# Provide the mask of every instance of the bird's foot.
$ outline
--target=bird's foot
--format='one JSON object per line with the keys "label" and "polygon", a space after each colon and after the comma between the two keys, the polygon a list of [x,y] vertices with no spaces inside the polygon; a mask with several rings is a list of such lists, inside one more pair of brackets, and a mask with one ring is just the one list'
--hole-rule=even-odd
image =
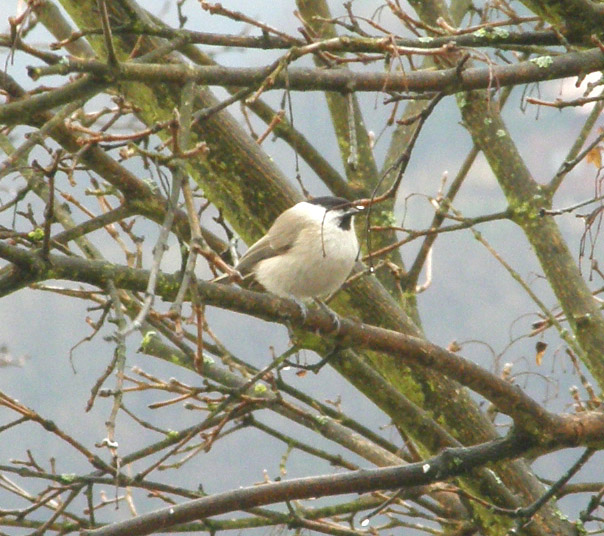
{"label": "bird's foot", "polygon": [[308,309],[306,305],[299,299],[296,297],[292,295],[291,298],[296,304],[298,306],[300,313],[302,317],[302,322],[305,322],[307,318],[308,314]]}
{"label": "bird's foot", "polygon": [[341,328],[341,324],[339,315],[325,304],[324,302],[320,300],[315,298],[315,301],[323,311],[327,313],[330,317],[333,323],[334,327],[333,332],[334,330],[334,335],[338,335]]}

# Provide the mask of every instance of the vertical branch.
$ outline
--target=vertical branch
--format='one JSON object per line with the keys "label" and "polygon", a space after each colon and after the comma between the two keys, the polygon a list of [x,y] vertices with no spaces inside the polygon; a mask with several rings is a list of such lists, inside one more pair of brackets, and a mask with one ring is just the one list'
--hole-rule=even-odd
{"label": "vertical branch", "polygon": [[115,50],[113,45],[111,29],[105,0],[97,0],[97,3],[100,14],[103,31],[103,34],[107,51],[108,64],[113,67],[117,67],[118,61]]}
{"label": "vertical branch", "polygon": [[[429,229],[438,229],[446,219],[446,210],[453,201],[480,151],[478,147],[474,145],[464,160],[456,176],[443,199],[438,204],[443,208],[436,212]],[[427,257],[439,234],[435,233],[426,236],[414,261],[405,278],[404,289],[411,289],[415,287]],[[502,109],[511,93],[511,88],[505,88],[502,93],[499,104]]]}
{"label": "vertical branch", "polygon": [[[374,189],[370,200],[363,200],[368,206],[366,221],[366,232],[369,252],[371,255],[372,247],[372,234],[370,230],[371,213],[373,205],[395,197],[397,193],[411,157],[411,154],[421,131],[427,119],[432,112],[445,95],[444,93],[438,93],[417,116],[417,123],[412,135],[406,147],[399,156],[382,174],[380,180]],[[394,171],[397,171],[397,176],[387,191],[380,195],[376,195],[383,181]],[[373,263],[369,268],[374,271]]]}
{"label": "vertical branch", "polygon": [[[200,303],[193,276],[199,247],[210,249],[205,242],[201,233],[200,223],[197,214],[189,181],[185,169],[185,162],[184,158],[177,158],[173,173],[175,177],[179,177],[182,189],[191,232],[191,240],[185,268],[177,296],[170,309],[174,315],[178,327],[183,303],[188,289],[191,288],[191,300],[196,319],[197,331],[197,348],[194,359],[194,367],[201,374],[203,366],[203,308]],[[181,97],[180,118],[179,130],[180,148],[181,153],[187,150],[190,140],[190,132],[195,84],[189,80],[184,86]]]}
{"label": "vertical branch", "polygon": [[50,243],[51,227],[54,219],[55,183],[55,176],[58,169],[59,162],[63,153],[62,150],[56,150],[51,167],[43,170],[48,178],[48,197],[44,213],[44,232],[42,248],[42,255],[44,259],[48,259],[50,248]]}
{"label": "vertical branch", "polygon": [[547,215],[539,216],[541,210],[550,206],[552,193],[535,181],[520,154],[500,114],[485,102],[484,92],[473,91],[466,94],[465,105],[461,110],[465,126],[471,134],[474,141],[484,154],[498,181],[500,187],[513,211],[513,219],[521,228],[532,247],[547,279],[561,306],[572,332],[569,336],[582,348],[579,354],[600,386],[604,386],[604,361],[601,356],[604,345],[604,317],[580,271],[569,247],[553,217]]}
{"label": "vertical branch", "polygon": [[[153,251],[153,262],[150,272],[149,279],[142,307],[135,319],[122,331],[125,336],[140,328],[154,301],[155,288],[162,258],[167,246],[167,241],[172,225],[181,190],[185,175],[182,163],[177,163],[173,170],[173,180],[168,205],[158,239]],[[182,128],[183,122],[179,113],[175,111],[175,119],[173,133],[173,153],[179,160],[182,155],[181,141],[188,145],[190,135],[191,115],[194,83],[189,81],[185,85],[183,92],[183,109],[186,115],[186,128]],[[184,296],[184,292],[179,297],[181,303]],[[198,222],[195,228],[199,229]],[[190,261],[194,263],[194,258]]]}
{"label": "vertical branch", "polygon": [[181,156],[182,152],[187,150],[190,139],[190,131],[195,84],[190,81],[184,85],[181,96],[180,116],[178,136],[180,147],[174,150],[180,150],[181,154],[175,154],[176,158],[173,167],[173,176],[178,178],[181,185],[191,233],[191,244],[188,252],[187,261],[177,296],[171,306],[170,310],[176,317],[180,317],[183,302],[191,280],[191,276],[195,267],[197,251],[192,246],[195,241],[203,240],[200,228],[200,224],[194,204],[192,193],[185,169],[185,161]]}
{"label": "vertical branch", "polygon": [[[42,251],[43,258],[48,259],[50,247],[50,238],[52,222],[54,217],[54,205],[55,183],[56,166],[55,164],[48,174],[48,200],[44,212],[44,233]],[[60,150],[56,153],[59,154]]]}
{"label": "vertical branch", "polygon": [[[324,96],[328,106],[341,157],[349,183],[369,191],[379,179],[379,174],[371,146],[370,137],[365,125],[358,102],[354,94],[343,95],[335,92],[326,92]],[[305,25],[305,30],[311,38],[326,39],[338,37],[332,21],[333,18],[326,0],[297,0],[296,4],[299,11],[299,17]],[[353,141],[349,137],[351,133],[350,122],[354,123],[355,129],[358,164],[355,168],[348,162]],[[321,67],[325,66],[325,59],[317,55],[313,56],[315,64]]]}
{"label": "vertical branch", "polygon": [[347,163],[352,170],[356,170],[358,163],[358,148],[354,107],[354,97],[353,93],[348,93],[346,96],[347,101],[348,119],[349,141],[349,154],[347,159]]}
{"label": "vertical branch", "polygon": [[126,356],[125,337],[124,333],[126,325],[126,321],[122,311],[122,304],[116,286],[111,279],[107,285],[117,322],[117,329],[114,336],[116,343],[115,355],[116,385],[113,394],[114,400],[110,415],[106,422],[107,432],[107,436],[101,445],[109,448],[113,456],[115,463],[115,473],[117,478],[120,468],[119,458],[117,454],[117,449],[119,445],[117,441],[115,432],[117,415],[122,404],[125,365],[126,361]]}

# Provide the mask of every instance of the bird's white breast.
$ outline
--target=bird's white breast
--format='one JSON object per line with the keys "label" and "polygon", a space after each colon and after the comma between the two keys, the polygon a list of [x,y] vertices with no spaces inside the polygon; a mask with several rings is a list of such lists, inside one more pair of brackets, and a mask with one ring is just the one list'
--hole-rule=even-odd
{"label": "bird's white breast", "polygon": [[[317,211],[317,216],[301,230],[292,247],[286,252],[278,256],[260,261],[254,269],[256,279],[269,291],[282,296],[294,296],[302,299],[329,295],[339,288],[350,274],[358,252],[358,243],[354,230],[345,231],[333,223],[323,219],[323,211]],[[328,217],[332,216],[328,211]]]}

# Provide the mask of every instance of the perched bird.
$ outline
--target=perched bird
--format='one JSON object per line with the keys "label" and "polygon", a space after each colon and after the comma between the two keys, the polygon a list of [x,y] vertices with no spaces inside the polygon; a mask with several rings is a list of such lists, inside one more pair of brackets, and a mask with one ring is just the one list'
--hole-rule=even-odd
{"label": "perched bird", "polygon": [[[251,276],[268,291],[280,296],[294,298],[305,315],[306,309],[300,300],[327,296],[338,290],[351,272],[359,251],[359,246],[353,223],[353,217],[365,207],[350,204],[346,199],[328,196],[300,202],[280,214],[266,234],[249,248],[234,268],[244,277]],[[330,311],[336,323],[338,318]],[[219,280],[227,278],[222,275]]]}
{"label": "perched bird", "polygon": [[249,274],[268,291],[283,297],[293,297],[304,299],[326,296],[336,291],[343,283],[350,273],[358,254],[359,247],[353,224],[353,218],[363,207],[351,205],[346,199],[334,197],[319,197],[309,201],[303,201],[284,211],[275,221],[266,234],[249,248],[234,268],[244,277]]}

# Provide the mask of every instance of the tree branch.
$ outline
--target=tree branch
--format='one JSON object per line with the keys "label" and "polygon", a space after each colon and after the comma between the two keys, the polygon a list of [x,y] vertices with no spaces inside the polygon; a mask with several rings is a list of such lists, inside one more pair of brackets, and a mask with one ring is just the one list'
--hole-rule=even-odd
{"label": "tree branch", "polygon": [[[543,443],[551,440],[550,433],[559,423],[559,418],[549,413],[519,389],[469,361],[423,339],[342,318],[340,331],[336,340],[339,346],[359,349],[364,348],[386,353],[407,364],[436,370],[470,388],[492,402],[504,413],[513,418],[517,426],[541,438]],[[145,270],[138,270],[102,261],[90,261],[73,256],[50,255],[48,264],[43,262],[36,253],[0,242],[0,257],[7,259],[40,280],[47,278],[65,279],[104,287],[108,279],[112,279],[119,288],[141,291],[145,290],[150,273]],[[198,293],[205,303],[248,314],[268,320],[300,326],[312,332],[318,331],[328,333],[333,329],[330,315],[319,310],[311,310],[304,318],[295,302],[265,293],[252,292],[226,285],[197,281]],[[157,293],[164,299],[173,300],[178,288],[178,276],[159,273],[157,280]],[[0,286],[0,296],[6,294],[6,290]]]}
{"label": "tree branch", "polygon": [[[573,52],[555,57],[542,57],[542,61],[525,61],[509,65],[491,65],[485,68],[469,68],[460,72],[456,67],[437,71],[416,71],[408,73],[356,72],[340,69],[329,70],[301,68],[288,68],[287,73],[280,73],[271,82],[271,89],[289,89],[297,91],[376,92],[391,91],[414,92],[443,92],[451,94],[463,91],[529,83],[583,75],[604,69],[604,53],[598,48],[582,52]],[[129,62],[121,64],[117,78],[121,81],[156,82],[160,81],[182,83],[186,80],[192,80],[200,84],[215,86],[248,87],[260,85],[272,72],[272,67],[254,68],[234,68],[219,66],[204,66],[148,64]],[[77,72],[89,73],[101,78],[116,76],[114,71],[105,63],[95,60],[85,60],[70,58],[59,64],[43,67],[30,67],[30,75],[35,79],[47,75],[66,74]],[[0,109],[0,123],[17,116],[13,110],[17,103],[10,103]]]}
{"label": "tree branch", "polygon": [[354,471],[343,474],[303,478],[249,487],[221,493],[162,509],[92,531],[84,531],[91,536],[134,536],[147,534],[201,518],[291,500],[351,493],[360,493],[385,489],[394,489],[422,485],[447,479],[464,473],[489,462],[517,457],[530,448],[531,444],[526,438],[515,435],[510,436],[472,447],[446,450],[430,460],[404,466]]}

